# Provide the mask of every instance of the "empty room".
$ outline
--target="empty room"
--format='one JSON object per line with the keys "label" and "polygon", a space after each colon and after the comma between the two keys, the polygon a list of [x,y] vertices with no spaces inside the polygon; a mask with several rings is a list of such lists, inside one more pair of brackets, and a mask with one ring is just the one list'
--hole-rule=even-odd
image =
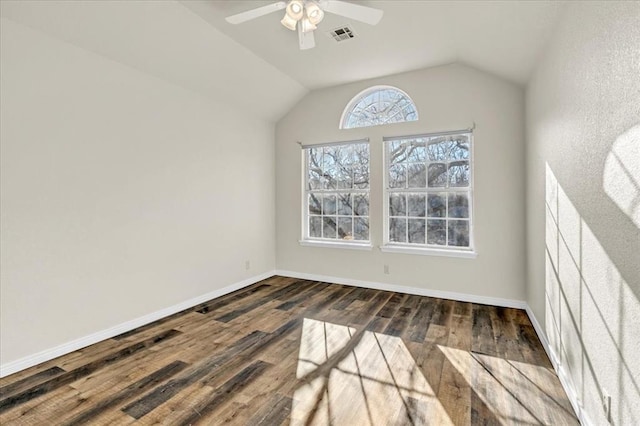
{"label": "empty room", "polygon": [[452,425],[640,425],[640,1],[168,0],[0,0],[0,424],[7,425]]}

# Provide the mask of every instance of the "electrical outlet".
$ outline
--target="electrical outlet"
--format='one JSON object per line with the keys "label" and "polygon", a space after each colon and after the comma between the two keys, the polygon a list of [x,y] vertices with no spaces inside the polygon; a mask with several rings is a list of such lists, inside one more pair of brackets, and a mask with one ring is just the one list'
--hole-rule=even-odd
{"label": "electrical outlet", "polygon": [[602,389],[602,401],[604,413],[606,418],[609,423],[611,423],[611,397],[605,389]]}
{"label": "electrical outlet", "polygon": [[250,266],[250,262],[251,261],[247,260],[245,262],[245,268],[246,270],[250,270],[251,264]]}
{"label": "electrical outlet", "polygon": [[389,265],[385,264],[384,267],[384,274],[390,274],[389,267]]}

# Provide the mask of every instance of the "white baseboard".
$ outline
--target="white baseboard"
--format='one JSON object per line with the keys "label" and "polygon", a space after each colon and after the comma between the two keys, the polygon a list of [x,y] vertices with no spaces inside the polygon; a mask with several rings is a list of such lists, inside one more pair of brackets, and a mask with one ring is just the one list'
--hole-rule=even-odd
{"label": "white baseboard", "polygon": [[563,366],[560,359],[553,349],[549,344],[545,333],[529,305],[527,303],[526,311],[535,330],[546,352],[549,357],[562,385],[582,426],[589,426],[593,425],[588,416],[579,398],[572,380]]}
{"label": "white baseboard", "polygon": [[246,279],[177,304],[109,328],[34,354],[0,365],[0,378],[72,352],[132,330],[207,301],[243,288],[275,275],[274,270]]}
{"label": "white baseboard", "polygon": [[526,311],[537,334],[544,348],[550,359],[564,389],[582,426],[589,426],[593,425],[583,407],[570,377],[562,366],[558,357],[550,346],[545,333],[529,305],[524,301],[498,298],[427,289],[383,283],[304,273],[282,270],[277,270],[275,274],[296,278],[367,288],[432,297],[482,304],[521,309]]}
{"label": "white baseboard", "polygon": [[516,300],[474,295],[469,294],[427,289],[376,282],[367,281],[336,277],[311,274],[282,270],[277,270],[275,274],[289,277],[359,287],[424,296],[467,302],[520,309],[525,309],[527,305],[525,301]]}
{"label": "white baseboard", "polygon": [[536,332],[544,348],[550,359],[564,389],[582,425],[587,426],[593,425],[579,400],[572,381],[562,365],[559,358],[550,346],[545,333],[529,305],[524,301],[490,297],[397,285],[375,282],[281,270],[276,270],[257,275],[180,303],[92,334],[8,363],[0,365],[0,378],[83,348],[103,340],[108,339],[210,300],[243,288],[275,275],[381,290],[467,302],[521,309],[525,309]]}

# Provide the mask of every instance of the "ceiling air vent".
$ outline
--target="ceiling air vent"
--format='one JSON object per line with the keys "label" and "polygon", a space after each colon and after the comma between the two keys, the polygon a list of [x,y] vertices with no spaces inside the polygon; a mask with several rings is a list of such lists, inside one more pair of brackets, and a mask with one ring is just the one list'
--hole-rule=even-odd
{"label": "ceiling air vent", "polygon": [[329,32],[329,34],[336,42],[340,42],[351,39],[355,37],[355,35],[352,29],[346,26],[342,27],[340,27],[333,30]]}

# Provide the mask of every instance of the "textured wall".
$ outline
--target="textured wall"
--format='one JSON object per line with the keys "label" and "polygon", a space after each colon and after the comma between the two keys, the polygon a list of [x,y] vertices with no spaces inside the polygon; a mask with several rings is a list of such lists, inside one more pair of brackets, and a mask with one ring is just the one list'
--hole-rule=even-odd
{"label": "textured wall", "polygon": [[[1,105],[1,360],[7,363],[151,313],[273,269],[275,265],[275,248],[273,125],[220,103],[2,18]],[[245,260],[251,260],[251,270],[245,270]]]}
{"label": "textured wall", "polygon": [[[521,300],[525,299],[524,264],[524,94],[521,88],[497,78],[462,65],[449,65],[330,88],[311,92],[278,123],[276,130],[277,156],[277,269],[358,280],[409,286],[421,289],[448,291],[497,298]],[[474,206],[475,242],[478,255],[476,259],[465,259],[380,252],[383,232],[382,167],[382,136],[395,136],[467,128],[474,122],[478,125],[474,133]],[[371,149],[371,183],[370,214],[372,251],[361,251],[300,246],[301,230],[301,190],[302,168],[301,150],[296,141],[311,143],[352,140],[369,136]],[[352,97],[368,87],[381,84],[395,86],[407,92],[416,104],[419,112],[420,121],[357,129],[339,130],[338,125],[343,110]],[[389,265],[389,274],[384,274],[383,264]]]}
{"label": "textured wall", "polygon": [[640,2],[577,2],[571,3],[527,89],[527,174],[528,272],[527,299],[539,321],[544,323],[551,347],[567,375],[588,418],[595,424],[606,424],[607,420],[602,405],[603,394],[612,395],[611,420],[614,424],[640,424],[640,364],[637,360],[640,350]]}

